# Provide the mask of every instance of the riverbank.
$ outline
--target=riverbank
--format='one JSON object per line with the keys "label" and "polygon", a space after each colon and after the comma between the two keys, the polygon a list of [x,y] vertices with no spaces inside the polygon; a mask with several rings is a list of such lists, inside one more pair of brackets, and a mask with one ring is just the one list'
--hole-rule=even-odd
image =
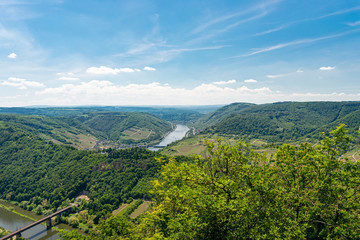
{"label": "riverbank", "polygon": [[[2,208],[6,210],[14,213],[20,216],[28,219],[32,221],[36,221],[44,217],[45,216],[40,215],[36,215],[36,214],[29,211],[25,210],[18,206],[12,203],[0,199],[0,208]],[[38,216],[36,219],[34,216],[34,215]]]}
{"label": "riverbank", "polygon": [[4,228],[0,226],[0,238],[5,236],[11,233],[11,231],[9,231]]}
{"label": "riverbank", "polygon": [[[28,220],[32,222],[34,222],[41,219],[45,217],[45,215],[37,215],[36,213],[26,210],[15,204],[4,200],[2,199],[0,199],[0,208],[17,215]],[[57,230],[62,229],[63,229],[71,231],[75,229],[71,227],[70,226],[63,223],[61,223],[54,226],[53,225],[53,230],[59,231]],[[44,226],[46,226],[45,222],[41,224]],[[6,229],[7,231],[11,231],[11,229]]]}

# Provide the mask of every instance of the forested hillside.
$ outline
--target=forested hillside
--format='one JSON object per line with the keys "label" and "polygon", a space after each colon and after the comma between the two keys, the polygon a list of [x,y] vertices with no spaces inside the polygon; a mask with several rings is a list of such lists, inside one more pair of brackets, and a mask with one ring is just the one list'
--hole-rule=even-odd
{"label": "forested hillside", "polygon": [[0,113],[9,114],[31,115],[56,117],[61,116],[74,116],[91,113],[108,112],[131,112],[148,113],[156,116],[166,121],[185,124],[188,122],[193,122],[195,121],[206,113],[214,110],[218,107],[209,106],[199,107],[155,107],[147,107],[113,106],[90,106],[88,107],[14,107],[10,108],[0,107]]}
{"label": "forested hillside", "polygon": [[[269,104],[255,105],[244,108],[242,103],[229,105],[228,107],[232,111],[225,111],[225,107],[213,113],[213,115],[223,115],[215,123],[204,131],[206,133],[218,134],[237,135],[244,139],[252,139],[259,138],[274,142],[291,141],[296,141],[303,137],[319,138],[318,132],[327,131],[332,129],[340,123],[346,123],[350,129],[354,129],[360,125],[360,119],[355,117],[357,115],[356,111],[360,110],[360,102],[284,102]],[[241,108],[236,109],[236,105]],[[224,112],[228,113],[225,117]]]}
{"label": "forested hillside", "polygon": [[82,149],[90,149],[100,140],[106,140],[116,142],[119,144],[153,144],[159,142],[165,134],[172,130],[172,124],[153,115],[147,113],[127,112],[98,112],[90,113],[74,114],[56,117],[31,115],[7,114],[0,114],[0,123],[4,126],[11,126],[19,128],[37,135],[42,138],[47,140],[51,140],[56,143],[70,145]]}
{"label": "forested hillside", "polygon": [[[140,148],[121,150],[108,149],[100,151],[80,150],[73,147],[70,136],[84,136],[111,139],[115,141],[134,141],[136,133],[150,139],[152,132],[160,134],[171,129],[171,124],[148,113],[126,112],[91,112],[58,117],[11,115],[0,114],[0,198],[16,203],[25,209],[41,214],[49,214],[73,201],[80,194],[86,194],[90,199],[82,202],[77,211],[62,220],[74,226],[80,226],[90,232],[89,239],[142,239],[146,238],[173,239],[210,239],[275,238],[323,239],[327,237],[344,239],[358,237],[360,233],[353,229],[358,223],[359,163],[344,157],[353,142],[346,134],[345,123],[351,131],[351,135],[355,136],[359,128],[360,112],[358,102],[330,103],[282,103],[261,105],[245,104],[232,104],[212,114],[205,122],[214,124],[203,131],[211,140],[202,145],[206,148],[206,155],[187,158],[182,156],[172,159],[155,152]],[[145,216],[140,216],[133,220],[128,219],[126,214],[113,214],[114,210],[121,212],[121,205],[131,203],[127,212],[135,210],[144,200],[155,200],[153,210]],[[258,148],[254,151],[247,145],[241,142],[234,146],[239,139],[265,139],[267,144],[273,142],[283,146],[270,151],[271,157]],[[87,239],[73,231],[64,235],[65,239]],[[213,135],[225,136],[233,142],[229,145],[225,145]],[[320,136],[319,131],[327,131],[334,128],[330,135]],[[287,141],[297,141],[295,146],[281,144]],[[311,144],[301,142],[310,140],[316,142]]]}
{"label": "forested hillside", "polygon": [[149,192],[151,186],[149,181],[157,177],[160,164],[153,158],[161,155],[142,148],[136,148],[124,150],[114,150],[110,149],[104,152],[79,150],[69,146],[55,144],[50,141],[45,141],[33,134],[13,127],[0,126],[0,198],[18,202],[24,208],[38,212],[48,214],[54,211],[60,206],[64,206],[84,191],[88,193],[90,201],[84,205],[95,222],[109,214],[121,204],[132,198],[151,199]]}
{"label": "forested hillside", "polygon": [[172,131],[172,125],[168,122],[148,113],[126,112],[99,112],[97,113],[91,113],[74,116],[74,118],[81,122],[90,128],[100,132],[105,135],[108,140],[117,141],[127,144],[136,143],[152,143],[158,141],[168,132]]}
{"label": "forested hillside", "polygon": [[88,236],[83,236],[76,232],[64,233],[64,240],[84,239],[177,239],[181,240],[206,239],[359,239],[360,235],[359,225],[360,163],[341,157],[348,150],[351,140],[343,124],[332,130],[328,137],[324,136],[316,146],[308,143],[293,145],[283,144],[272,158],[251,149],[245,143],[241,142],[234,146],[225,145],[220,141],[206,143],[208,153],[206,158],[196,157],[193,162],[178,162],[173,158],[161,168],[161,179],[154,181],[153,195],[156,202],[153,211],[134,222],[122,216],[111,217],[99,225],[97,229]]}
{"label": "forested hillside", "polygon": [[12,115],[0,114],[0,127],[13,127],[20,129],[38,136],[44,139],[52,141],[56,143],[61,144],[71,145],[78,148],[89,148],[93,147],[98,139],[106,138],[106,135],[87,126],[75,119],[66,117],[48,117],[42,116]]}
{"label": "forested hillside", "polygon": [[247,103],[232,103],[234,104],[227,105],[207,114],[196,121],[194,125],[197,129],[204,129],[215,124],[219,122],[226,117],[231,114],[236,114],[251,106],[255,106],[255,104]]}

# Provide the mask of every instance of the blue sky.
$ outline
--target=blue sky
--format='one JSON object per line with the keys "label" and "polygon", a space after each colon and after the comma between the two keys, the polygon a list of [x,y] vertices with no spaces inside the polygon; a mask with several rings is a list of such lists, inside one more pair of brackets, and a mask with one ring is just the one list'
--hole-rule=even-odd
{"label": "blue sky", "polygon": [[130,0],[0,0],[0,106],[62,105],[193,105],[226,104],[234,102],[264,103],[282,101],[360,101],[360,0],[314,0],[310,1],[290,0],[243,0],[206,1]]}

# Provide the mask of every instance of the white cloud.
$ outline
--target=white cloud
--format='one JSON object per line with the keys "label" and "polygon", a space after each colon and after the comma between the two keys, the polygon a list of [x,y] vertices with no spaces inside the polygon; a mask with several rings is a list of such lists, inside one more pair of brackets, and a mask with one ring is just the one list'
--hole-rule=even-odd
{"label": "white cloud", "polygon": [[124,72],[125,73],[139,72],[140,70],[141,69],[123,68],[112,68],[104,66],[99,66],[101,67],[91,67],[86,70],[87,73],[94,74],[101,74],[105,75],[107,74],[116,75],[116,74]]}
{"label": "white cloud", "polygon": [[[46,103],[50,105],[87,105],[95,104],[98,105],[195,105],[227,104],[235,102],[242,102],[265,103],[283,101],[354,101],[360,99],[360,94],[330,93],[325,94],[305,93],[283,93],[279,91],[275,91],[267,87],[257,88],[250,88],[245,86],[235,87],[222,86],[213,84],[202,84],[190,89],[172,87],[171,85],[155,82],[147,84],[136,84],[120,85],[107,81],[94,80],[89,82],[71,83],[64,84],[58,87],[48,88],[36,92],[34,98],[26,103],[33,105]],[[12,101],[3,99],[9,103],[4,102],[5,105],[14,105]]]}
{"label": "white cloud", "polygon": [[63,76],[59,78],[59,80],[70,81],[77,81],[80,79],[77,77],[71,77],[67,76]]}
{"label": "white cloud", "polygon": [[58,73],[55,75],[62,76],[72,76],[75,74],[71,72],[67,72],[69,73]]}
{"label": "white cloud", "polygon": [[246,83],[255,83],[258,81],[254,79],[247,79],[243,81]]}
{"label": "white cloud", "polygon": [[336,67],[328,66],[326,67],[320,67],[319,70],[324,71],[334,70],[335,68]]}
{"label": "white cloud", "polygon": [[299,69],[295,72],[298,73],[303,73],[304,71],[300,69]]}
{"label": "white cloud", "polygon": [[33,81],[29,81],[25,79],[13,77],[9,77],[7,81],[4,81],[0,83],[0,85],[6,86],[10,86],[17,87],[20,89],[26,89],[29,87],[42,87],[45,85],[39,82]]}
{"label": "white cloud", "polygon": [[15,53],[10,53],[7,57],[11,59],[15,59],[17,56],[17,54]]}
{"label": "white cloud", "polygon": [[220,85],[235,84],[236,82],[236,80],[232,79],[233,80],[224,81],[220,81],[214,82],[212,83],[216,85]]}
{"label": "white cloud", "polygon": [[223,86],[219,86],[214,84],[202,84],[192,89],[177,88],[171,87],[168,83],[162,84],[155,82],[147,84],[139,84],[117,85],[109,81],[104,81],[94,80],[89,82],[82,82],[78,84],[63,84],[62,86],[54,88],[49,88],[36,92],[37,96],[41,96],[42,101],[46,101],[48,104],[61,105],[70,105],[75,103],[80,104],[98,104],[121,105],[144,105],[144,103],[148,105],[175,105],[208,104],[218,104],[229,103],[239,101],[252,101],[257,98],[273,93],[269,88],[259,88],[251,89],[244,86],[237,88],[231,88]]}
{"label": "white cloud", "polygon": [[156,69],[152,67],[146,66],[143,68],[143,70],[148,71],[155,71]]}
{"label": "white cloud", "polygon": [[266,75],[267,78],[271,78],[271,79],[275,78],[279,78],[284,77],[290,75],[288,74],[279,74],[275,75]]}

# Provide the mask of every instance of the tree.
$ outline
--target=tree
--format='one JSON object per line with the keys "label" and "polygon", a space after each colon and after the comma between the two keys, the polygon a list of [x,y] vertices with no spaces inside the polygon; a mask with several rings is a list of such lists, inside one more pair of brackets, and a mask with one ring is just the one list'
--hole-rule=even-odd
{"label": "tree", "polygon": [[329,137],[324,136],[320,144],[314,147],[307,143],[297,146],[283,145],[278,150],[272,161],[263,154],[252,151],[242,142],[235,146],[222,145],[221,140],[216,143],[207,142],[209,157],[202,159],[198,156],[193,163],[184,163],[178,164],[173,158],[162,168],[162,180],[154,181],[154,188],[153,192],[157,205],[154,211],[147,216],[143,223],[143,234],[159,239],[241,239],[245,238],[256,239],[324,239],[328,238],[346,239],[360,238],[359,225],[360,172],[359,164],[340,157],[346,150],[351,139],[346,134],[345,125],[340,125],[337,129],[331,132]]}

